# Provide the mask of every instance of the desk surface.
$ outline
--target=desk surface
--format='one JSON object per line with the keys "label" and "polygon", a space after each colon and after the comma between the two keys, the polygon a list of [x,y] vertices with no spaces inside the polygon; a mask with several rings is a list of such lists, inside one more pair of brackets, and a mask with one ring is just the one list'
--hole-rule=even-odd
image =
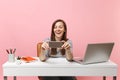
{"label": "desk surface", "polygon": [[64,58],[51,58],[46,61],[47,62],[42,62],[36,57],[37,59],[38,60],[30,63],[26,63],[24,62],[21,64],[19,65],[15,63],[17,62],[11,63],[7,62],[3,64],[3,75],[6,76],[116,76],[117,74],[117,64],[116,64],[113,62],[109,60],[110,61],[102,63],[90,64],[86,65],[75,63],[77,62],[69,62]]}

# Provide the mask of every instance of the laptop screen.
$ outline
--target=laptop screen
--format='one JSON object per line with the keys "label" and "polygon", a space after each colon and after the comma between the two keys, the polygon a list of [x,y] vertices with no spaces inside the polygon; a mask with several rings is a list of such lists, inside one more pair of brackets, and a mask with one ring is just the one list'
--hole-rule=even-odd
{"label": "laptop screen", "polygon": [[83,61],[85,63],[91,63],[104,62],[109,60],[110,56],[111,53],[114,45],[114,43],[96,43],[92,44],[88,44],[85,55]]}

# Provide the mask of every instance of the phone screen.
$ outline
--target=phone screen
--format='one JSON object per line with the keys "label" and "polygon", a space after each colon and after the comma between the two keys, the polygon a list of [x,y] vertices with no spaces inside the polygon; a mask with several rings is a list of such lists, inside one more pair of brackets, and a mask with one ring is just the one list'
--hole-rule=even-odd
{"label": "phone screen", "polygon": [[59,41],[50,41],[49,43],[49,47],[54,48],[60,48],[64,43],[65,42]]}

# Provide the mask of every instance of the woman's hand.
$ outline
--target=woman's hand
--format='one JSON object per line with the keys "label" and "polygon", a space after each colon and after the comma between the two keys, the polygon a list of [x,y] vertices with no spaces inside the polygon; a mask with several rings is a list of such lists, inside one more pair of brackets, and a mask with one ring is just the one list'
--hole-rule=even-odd
{"label": "woman's hand", "polygon": [[41,45],[42,49],[47,50],[50,48],[47,42],[43,42],[42,47]]}
{"label": "woman's hand", "polygon": [[65,56],[66,54],[66,58],[68,61],[72,61],[73,60],[73,56],[71,51],[70,48],[71,47],[69,43],[68,42],[64,42],[64,44],[62,46],[63,50],[64,48],[66,52]]}
{"label": "woman's hand", "polygon": [[70,44],[68,42],[64,42],[64,44],[62,46],[63,49],[68,50],[70,49]]}
{"label": "woman's hand", "polygon": [[49,46],[47,42],[43,42],[41,46],[41,52],[39,57],[42,62],[46,61],[47,59],[46,55],[45,54],[45,50],[48,50],[49,48]]}

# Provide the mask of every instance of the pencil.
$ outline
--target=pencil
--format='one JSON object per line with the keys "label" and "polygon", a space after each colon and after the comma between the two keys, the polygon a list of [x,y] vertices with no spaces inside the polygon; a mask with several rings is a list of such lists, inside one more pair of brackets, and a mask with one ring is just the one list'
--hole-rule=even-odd
{"label": "pencil", "polygon": [[6,48],[6,50],[9,55],[9,52]]}
{"label": "pencil", "polygon": [[16,50],[16,47],[13,52],[14,54]]}

